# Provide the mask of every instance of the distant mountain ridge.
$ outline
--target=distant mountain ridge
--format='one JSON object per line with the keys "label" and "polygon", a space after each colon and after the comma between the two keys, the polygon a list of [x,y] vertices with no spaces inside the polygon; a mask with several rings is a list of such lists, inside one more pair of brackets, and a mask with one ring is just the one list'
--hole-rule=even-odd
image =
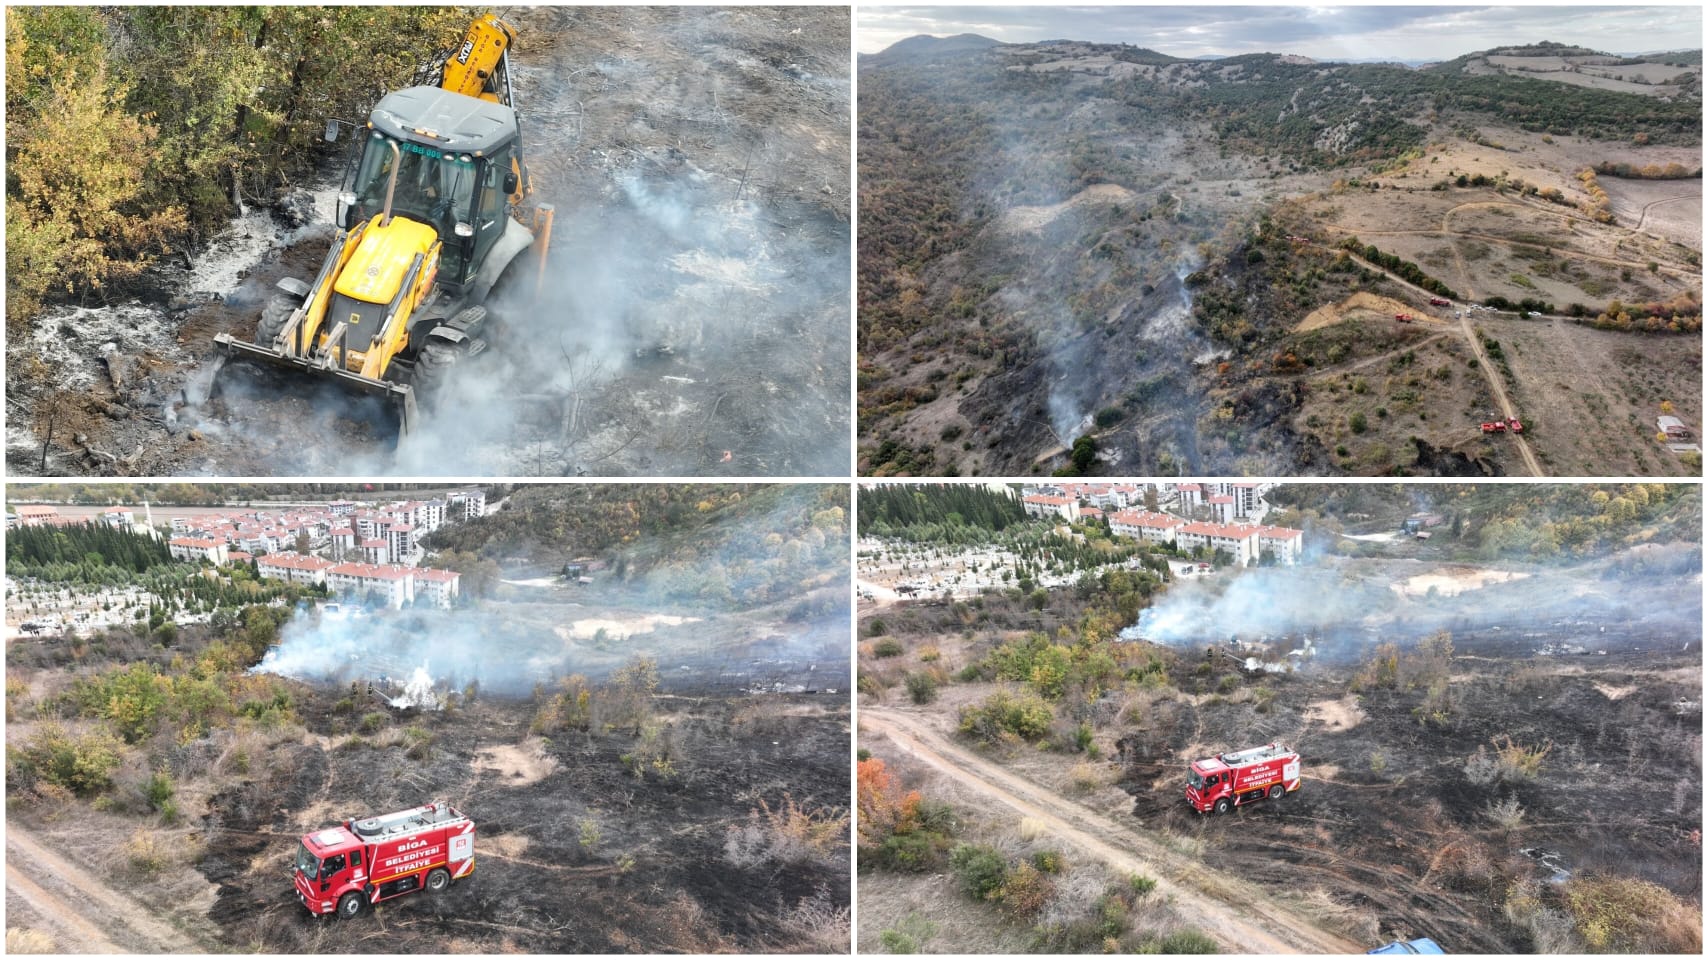
{"label": "distant mountain ridge", "polygon": [[879,65],[921,61],[941,56],[983,51],[1003,44],[999,41],[976,34],[964,33],[946,37],[923,34],[903,39],[875,54],[862,54],[859,59],[864,64]]}
{"label": "distant mountain ridge", "polygon": [[1014,44],[971,33],[964,33],[945,37],[923,34],[900,40],[878,53],[860,55],[861,62],[876,65],[919,61],[940,56],[982,51],[998,46],[1044,47],[1081,44],[1102,48],[1125,48],[1132,52],[1134,62],[1216,61],[1266,57],[1285,58],[1282,62],[1304,62],[1401,65],[1412,69],[1470,61],[1491,56],[1525,57],[1574,56],[1659,59],[1667,54],[1688,55],[1694,53],[1700,63],[1700,48],[1688,48],[1632,54],[1618,54],[1549,41],[1517,45],[1505,45],[1465,53],[1449,59],[1375,57],[1357,58],[1311,58],[1300,55],[1263,52],[1239,54],[1206,54],[1193,57],[1177,57],[1127,43],[1109,43],[1061,38]]}

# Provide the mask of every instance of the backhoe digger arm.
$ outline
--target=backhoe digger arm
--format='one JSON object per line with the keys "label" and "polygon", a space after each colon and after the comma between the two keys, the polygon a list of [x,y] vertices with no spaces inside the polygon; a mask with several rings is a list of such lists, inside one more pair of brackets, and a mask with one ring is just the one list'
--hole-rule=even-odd
{"label": "backhoe digger arm", "polygon": [[[440,85],[443,89],[469,96],[511,105],[506,54],[515,37],[514,29],[489,12],[473,22],[455,54],[446,62]],[[492,82],[498,73],[497,82]]]}

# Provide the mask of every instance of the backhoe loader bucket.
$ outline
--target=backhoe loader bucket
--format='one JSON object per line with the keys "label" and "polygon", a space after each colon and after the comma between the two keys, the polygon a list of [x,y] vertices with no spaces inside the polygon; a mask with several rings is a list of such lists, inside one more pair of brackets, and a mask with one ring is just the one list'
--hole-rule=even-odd
{"label": "backhoe loader bucket", "polygon": [[[286,371],[306,384],[321,384],[330,385],[351,393],[379,398],[393,415],[397,426],[396,437],[400,444],[416,429],[418,418],[414,388],[410,385],[369,378],[332,365],[324,365],[308,358],[288,356],[268,347],[246,342],[226,333],[215,335],[215,342],[228,359],[247,361]],[[232,365],[228,363],[218,376],[222,379],[227,377]],[[214,393],[219,393],[219,381],[215,380]]]}

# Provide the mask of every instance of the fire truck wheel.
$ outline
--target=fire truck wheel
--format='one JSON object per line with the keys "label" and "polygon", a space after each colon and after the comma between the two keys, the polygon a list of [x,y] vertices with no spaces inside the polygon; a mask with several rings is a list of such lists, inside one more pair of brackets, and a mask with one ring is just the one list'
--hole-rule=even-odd
{"label": "fire truck wheel", "polygon": [[1215,802],[1214,811],[1218,815],[1228,813],[1232,806],[1231,799],[1224,797]]}
{"label": "fire truck wheel", "polygon": [[362,897],[356,891],[344,894],[338,904],[338,914],[341,918],[350,919],[356,916],[361,912],[363,905]]}
{"label": "fire truck wheel", "polygon": [[450,876],[445,869],[435,869],[429,873],[426,883],[428,891],[434,893],[442,892],[450,885]]}
{"label": "fire truck wheel", "polygon": [[1284,786],[1280,784],[1275,784],[1270,788],[1268,796],[1272,800],[1278,800],[1284,795],[1286,791]]}

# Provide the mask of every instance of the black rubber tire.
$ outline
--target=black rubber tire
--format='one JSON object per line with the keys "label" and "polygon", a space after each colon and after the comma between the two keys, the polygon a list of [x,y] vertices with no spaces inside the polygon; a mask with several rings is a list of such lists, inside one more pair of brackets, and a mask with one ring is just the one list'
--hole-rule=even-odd
{"label": "black rubber tire", "polygon": [[342,919],[352,919],[361,913],[364,903],[363,897],[358,892],[350,892],[343,895],[338,902],[337,910],[338,916]]}
{"label": "black rubber tire", "polygon": [[1231,800],[1227,797],[1222,797],[1215,802],[1214,808],[1214,812],[1219,815],[1228,813],[1231,809],[1233,805]]}
{"label": "black rubber tire", "polygon": [[269,347],[282,330],[299,304],[297,299],[285,294],[277,294],[270,297],[263,308],[257,328],[256,344]]}
{"label": "black rubber tire", "polygon": [[445,870],[441,868],[430,872],[426,881],[426,889],[431,893],[440,893],[449,887],[451,880],[450,874]]}
{"label": "black rubber tire", "polygon": [[424,393],[436,392],[446,382],[455,366],[465,357],[467,352],[464,346],[441,341],[429,341],[418,353],[414,368],[413,383]]}
{"label": "black rubber tire", "polygon": [[1280,784],[1275,784],[1269,790],[1268,796],[1270,800],[1277,800],[1284,796],[1286,792],[1285,786]]}

